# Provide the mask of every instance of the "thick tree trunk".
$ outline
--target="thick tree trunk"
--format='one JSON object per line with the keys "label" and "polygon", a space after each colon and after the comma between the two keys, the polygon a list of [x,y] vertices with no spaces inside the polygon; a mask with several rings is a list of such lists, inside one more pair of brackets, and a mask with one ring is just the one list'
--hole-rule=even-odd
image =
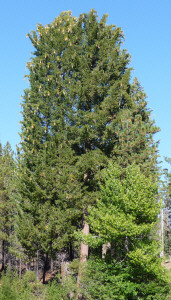
{"label": "thick tree trunk", "polygon": [[[80,257],[80,263],[82,263],[86,261],[87,261],[88,255],[88,251],[89,247],[88,245],[83,243],[84,242],[81,242]],[[87,236],[89,233],[89,226],[84,220],[83,224],[83,228],[82,230],[83,234]]]}
{"label": "thick tree trunk", "polygon": [[61,278],[62,284],[63,284],[67,274],[69,262],[63,261],[61,264]]}

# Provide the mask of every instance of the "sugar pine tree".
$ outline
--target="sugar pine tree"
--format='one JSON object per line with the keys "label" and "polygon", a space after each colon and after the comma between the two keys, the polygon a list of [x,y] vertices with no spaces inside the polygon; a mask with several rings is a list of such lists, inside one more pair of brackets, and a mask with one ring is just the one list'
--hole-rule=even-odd
{"label": "sugar pine tree", "polygon": [[[127,51],[121,49],[123,40],[123,33],[121,29],[113,25],[106,25],[107,14],[99,21],[96,11],[92,10],[87,14],[81,14],[78,19],[72,16],[70,12],[64,12],[51,23],[44,27],[38,23],[37,30],[28,35],[35,49],[33,56],[27,65],[29,71],[28,78],[30,86],[25,92],[22,105],[23,115],[21,138],[21,148],[19,152],[18,171],[18,193],[19,197],[18,222],[18,235],[25,248],[32,256],[39,249],[46,256],[70,242],[73,237],[73,229],[81,226],[80,218],[86,227],[85,218],[88,206],[95,204],[99,191],[99,181],[101,170],[107,166],[110,160],[117,156],[122,147],[120,136],[124,134],[120,131],[121,117],[127,112],[134,124],[134,119],[139,118],[137,125],[146,126],[145,136],[145,140],[151,139],[155,129],[148,132],[149,128],[153,126],[147,117],[146,103],[143,107],[144,96],[138,90],[138,85],[130,83],[131,68],[129,66],[130,57]],[[140,151],[135,146],[131,146],[135,153],[144,152],[148,142],[142,142]],[[137,162],[147,159],[153,152],[147,151],[146,155]],[[127,159],[131,154],[127,149]],[[131,125],[132,129],[132,134],[135,125]],[[117,134],[118,129],[121,133]]]}
{"label": "sugar pine tree", "polygon": [[[93,204],[95,197],[95,175],[105,163],[106,156],[112,147],[109,142],[106,125],[115,111],[131,105],[131,101],[127,92],[130,74],[130,70],[126,68],[130,57],[126,51],[121,51],[120,46],[123,37],[121,29],[106,25],[106,16],[98,23],[96,12],[92,11],[87,15],[81,15],[78,20],[69,13],[63,13],[51,24],[45,27],[38,25],[37,32],[32,32],[29,36],[36,50],[33,59],[28,63],[30,88],[25,91],[23,105],[23,115],[21,139],[22,145],[20,155],[18,175],[20,179],[18,187],[20,196],[19,231],[20,240],[27,241],[24,247],[34,252],[40,243],[37,232],[42,221],[44,230],[52,213],[53,203],[55,212],[62,206],[61,215],[65,215],[64,208],[68,200],[63,201],[56,183],[59,174],[63,174],[62,160],[64,160],[64,166],[67,170],[67,175],[74,189],[77,181],[78,190],[81,184],[83,194],[75,207],[80,207],[84,213],[89,202]],[[51,236],[49,246],[54,243],[55,236],[59,236],[57,228],[53,226],[54,232]],[[66,183],[61,188],[63,195],[66,188]],[[71,169],[77,167],[77,176]],[[122,96],[119,87],[123,83]],[[44,247],[42,243],[43,249],[48,249],[46,242]],[[74,197],[72,192],[72,207],[74,202]],[[46,234],[43,239],[47,240]],[[72,173],[74,180],[71,179]]]}

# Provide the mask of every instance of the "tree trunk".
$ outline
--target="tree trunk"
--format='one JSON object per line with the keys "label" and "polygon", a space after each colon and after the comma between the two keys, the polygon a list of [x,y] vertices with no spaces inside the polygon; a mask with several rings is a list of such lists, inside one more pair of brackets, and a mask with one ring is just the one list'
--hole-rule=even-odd
{"label": "tree trunk", "polygon": [[8,254],[8,265],[10,271],[11,269],[11,256],[9,252]]}
{"label": "tree trunk", "polygon": [[70,240],[69,250],[69,254],[71,262],[74,258],[73,251],[72,242]]}
{"label": "tree trunk", "polygon": [[48,253],[46,253],[44,265],[43,272],[43,284],[47,283],[46,282],[45,278],[48,264]]}
{"label": "tree trunk", "polygon": [[52,274],[54,270],[53,265],[53,260],[52,257],[50,263],[51,272]]}
{"label": "tree trunk", "polygon": [[[88,245],[83,243],[84,242],[81,242],[80,257],[80,261],[78,273],[77,282],[77,288],[79,288],[81,279],[82,271],[83,266],[86,262],[88,257],[88,253],[89,247]],[[83,222],[83,228],[82,230],[83,234],[87,236],[89,233],[89,226],[84,220]],[[81,295],[77,295],[77,299],[81,299]]]}
{"label": "tree trunk", "polygon": [[22,262],[20,257],[19,262],[19,277],[21,277],[22,269],[21,271],[22,267]]}
{"label": "tree trunk", "polygon": [[36,276],[37,280],[41,279],[39,277],[39,252],[37,251],[36,265]]}
{"label": "tree trunk", "polygon": [[61,263],[61,276],[62,284],[63,284],[67,274],[69,262],[64,261],[62,262]]}
{"label": "tree trunk", "polygon": [[105,259],[105,257],[107,253],[111,248],[111,244],[109,242],[107,243],[102,245],[102,259]]}
{"label": "tree trunk", "polygon": [[1,270],[2,272],[5,268],[5,242],[3,239],[2,244],[2,266]]}
{"label": "tree trunk", "polygon": [[[84,242],[81,242],[80,257],[80,263],[86,262],[88,257],[88,249],[89,249],[88,245],[83,243]],[[89,226],[84,220],[83,224],[83,228],[82,230],[83,234],[87,236],[89,233]]]}

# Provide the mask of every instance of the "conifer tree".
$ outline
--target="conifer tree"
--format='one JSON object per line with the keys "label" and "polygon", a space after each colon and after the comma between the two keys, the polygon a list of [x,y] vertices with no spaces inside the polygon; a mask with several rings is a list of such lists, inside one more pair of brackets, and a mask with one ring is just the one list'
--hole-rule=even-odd
{"label": "conifer tree", "polygon": [[141,169],[146,176],[152,175],[158,177],[157,159],[158,155],[158,142],[154,140],[153,136],[160,130],[154,123],[154,120],[152,120],[150,115],[151,111],[148,109],[147,105],[146,96],[136,78],[135,78],[131,86],[131,94],[134,101],[134,107],[130,110],[124,110],[119,113],[117,117],[117,124],[113,129],[114,135],[115,133],[116,142],[112,152],[112,158],[114,162],[115,162],[123,168],[127,167],[129,164],[136,163]]}
{"label": "conifer tree", "polygon": [[7,143],[3,148],[1,144],[0,145],[0,240],[2,244],[1,248],[2,250],[2,269],[3,271],[6,266],[6,260],[8,259],[7,254],[9,253],[10,241],[10,236],[13,232],[14,228],[14,221],[13,217],[14,213],[14,204],[12,200],[11,193],[12,192],[11,187],[13,179],[14,169],[14,164],[13,153],[12,151],[9,143]]}
{"label": "conifer tree", "polygon": [[[170,231],[171,225],[171,183],[171,172],[168,171],[168,169],[164,169],[165,181],[164,180],[163,191],[163,195],[165,207],[161,213],[161,236],[164,235],[164,253],[168,255],[170,255],[171,249],[171,229]],[[165,156],[165,161],[170,164],[171,164],[171,159],[166,157]],[[163,236],[162,239],[163,241]]]}
{"label": "conifer tree", "polygon": [[[94,206],[99,192],[99,181],[101,170],[107,166],[109,162],[119,156],[120,164],[127,165],[133,148],[134,156],[142,155],[141,159],[135,159],[138,164],[147,160],[153,155],[151,138],[156,129],[149,119],[144,96],[138,89],[138,84],[130,84],[130,77],[131,70],[129,66],[130,56],[126,50],[121,49],[124,37],[121,28],[106,24],[107,14],[99,21],[96,11],[92,10],[87,14],[81,14],[78,19],[72,16],[70,12],[63,12],[50,24],[44,26],[37,24],[37,31],[33,31],[28,35],[35,49],[33,56],[27,65],[29,72],[27,76],[30,84],[29,88],[25,90],[22,106],[23,115],[21,137],[21,146],[19,151],[18,168],[18,235],[25,249],[33,256],[37,250],[41,251],[45,257],[45,267],[49,255],[66,246],[72,241],[74,229],[82,226],[86,226],[85,219],[88,206]],[[130,120],[130,143],[135,143],[129,148],[127,142],[126,158],[124,162],[122,153],[124,145],[121,141],[121,136],[124,136],[125,127],[120,125],[122,118],[126,120],[129,115]],[[144,127],[144,139],[138,147],[133,140],[134,129],[138,130],[139,125],[142,130],[141,136],[142,140]],[[152,148],[145,153],[147,145]]]}
{"label": "conifer tree", "polygon": [[[86,299],[147,299],[165,299],[169,289],[169,283],[159,257],[160,247],[159,243],[152,233],[154,231],[161,206],[156,196],[158,192],[157,181],[155,181],[153,176],[146,177],[135,164],[128,166],[125,170],[125,177],[121,179],[121,169],[116,165],[110,164],[104,173],[104,181],[101,187],[101,196],[97,202],[97,206],[89,209],[88,223],[91,224],[92,233],[87,237],[83,237],[95,250],[91,252],[95,254],[92,260],[90,259],[87,272],[88,276],[87,279],[82,281],[83,294],[86,295]],[[111,247],[106,255],[102,258],[99,252],[99,247],[108,242],[110,242]]]}

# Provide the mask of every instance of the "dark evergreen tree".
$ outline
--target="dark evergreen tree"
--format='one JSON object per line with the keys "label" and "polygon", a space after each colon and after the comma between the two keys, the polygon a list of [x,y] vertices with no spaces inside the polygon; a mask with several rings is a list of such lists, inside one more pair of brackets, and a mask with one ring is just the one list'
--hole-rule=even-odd
{"label": "dark evergreen tree", "polygon": [[152,120],[150,115],[151,111],[148,109],[147,105],[146,96],[136,78],[135,78],[131,86],[131,96],[134,101],[134,107],[130,110],[125,110],[120,112],[117,117],[117,124],[113,129],[116,139],[116,143],[113,149],[112,156],[114,162],[115,162],[123,168],[127,167],[130,164],[135,163],[140,166],[141,169],[146,176],[153,174],[153,176],[158,176],[157,158],[158,156],[158,142],[154,141],[153,137],[155,133],[159,131],[159,128],[154,124],[154,120]]}
{"label": "dark evergreen tree", "polygon": [[[121,49],[123,40],[123,33],[121,29],[113,25],[106,25],[106,14],[99,22],[96,11],[92,10],[87,14],[81,14],[78,19],[71,16],[71,12],[64,12],[51,23],[44,27],[38,23],[37,30],[28,35],[35,49],[34,56],[28,64],[29,73],[27,76],[31,86],[25,92],[22,105],[23,113],[21,140],[18,163],[18,235],[22,244],[30,255],[34,255],[38,249],[45,257],[45,269],[48,256],[72,243],[74,229],[81,227],[81,218],[84,226],[88,206],[95,205],[99,190],[99,181],[101,170],[107,166],[110,161],[119,157],[121,165],[125,166],[134,159],[138,164],[145,163],[152,172],[155,163],[152,136],[157,131],[150,119],[143,92],[139,87],[138,83],[130,83],[131,68],[129,66],[130,57],[127,51]],[[122,124],[129,118],[129,142],[123,144],[121,137],[125,135],[127,129]],[[141,127],[141,138],[134,140],[134,131],[140,132]],[[123,153],[123,147],[126,147],[125,159]],[[133,159],[129,159],[133,153]]]}

